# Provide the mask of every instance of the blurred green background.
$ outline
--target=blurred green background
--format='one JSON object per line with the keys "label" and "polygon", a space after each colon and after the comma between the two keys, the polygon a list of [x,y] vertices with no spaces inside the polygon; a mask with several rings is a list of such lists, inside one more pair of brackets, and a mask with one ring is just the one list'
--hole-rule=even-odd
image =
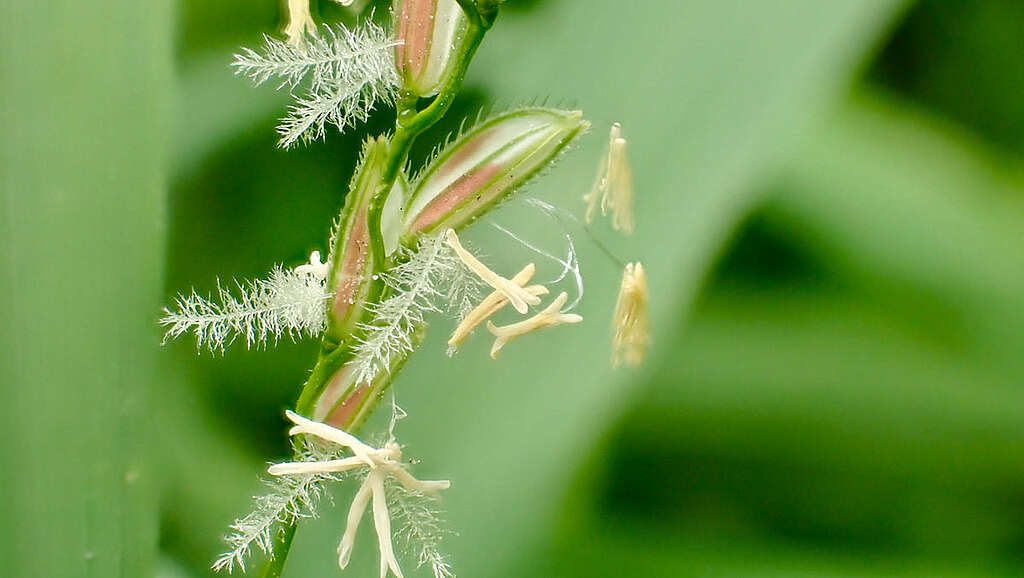
{"label": "blurred green background", "polygon": [[[650,277],[655,346],[644,369],[611,371],[608,362],[609,323],[620,271],[581,237],[578,241],[587,283],[583,325],[524,340],[492,362],[479,335],[452,361],[442,354],[449,321],[440,319],[394,388],[409,416],[398,429],[422,476],[454,480],[444,502],[455,535],[446,541],[459,576],[1018,576],[1024,569],[1024,6],[1019,0],[646,0],[510,0],[471,68],[463,98],[414,156],[477,111],[545,99],[582,108],[596,129],[528,193],[579,212],[611,121],[624,123],[637,182],[637,232],[629,239],[598,230],[623,256],[643,261]],[[324,246],[363,137],[388,129],[389,110],[353,132],[286,153],[275,148],[274,126],[287,96],[232,76],[231,54],[278,26],[275,1],[109,1],[105,7],[68,2],[0,5],[0,199],[0,307],[5,397],[0,558],[9,576],[207,576],[229,522],[246,511],[266,462],[286,455],[282,409],[292,403],[316,353],[312,342],[200,357],[187,339],[159,350],[158,309],[180,291],[214,288],[216,278],[261,276],[276,263],[297,263]],[[372,536],[364,527],[352,568],[339,574],[333,555],[352,488],[342,488],[320,518],[302,525],[285,576],[368,576],[377,572]],[[529,236],[551,226],[514,202],[495,217]],[[504,265],[494,232],[478,226],[468,236]],[[324,0],[318,13],[326,21],[352,21],[351,12]]]}

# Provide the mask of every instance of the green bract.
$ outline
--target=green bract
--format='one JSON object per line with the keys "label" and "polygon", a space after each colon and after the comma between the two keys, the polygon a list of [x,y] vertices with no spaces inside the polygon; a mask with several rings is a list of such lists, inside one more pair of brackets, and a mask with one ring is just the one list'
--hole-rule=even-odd
{"label": "green bract", "polygon": [[572,140],[589,126],[581,112],[542,108],[526,108],[502,114],[478,125],[445,148],[428,166],[417,180],[406,208],[406,232],[410,234],[427,233],[448,228],[460,229],[487,211],[556,158]]}
{"label": "green bract", "polygon": [[[373,263],[374,243],[370,242],[369,209],[370,203],[379,185],[380,178],[389,148],[389,141],[383,135],[365,143],[362,157],[351,182],[350,189],[333,238],[330,263],[331,274],[327,284],[334,294],[330,309],[328,331],[340,340],[350,334],[359,320],[370,292]],[[396,202],[390,198],[402,199],[405,186],[400,178],[393,187],[387,206],[395,207]],[[392,250],[397,246],[395,227],[391,226],[382,246]]]}
{"label": "green bract", "polygon": [[456,49],[464,37],[468,24],[466,16],[456,0],[395,0],[393,5],[394,29],[398,43],[395,48],[396,67],[405,88],[418,97],[435,96],[457,65]]}

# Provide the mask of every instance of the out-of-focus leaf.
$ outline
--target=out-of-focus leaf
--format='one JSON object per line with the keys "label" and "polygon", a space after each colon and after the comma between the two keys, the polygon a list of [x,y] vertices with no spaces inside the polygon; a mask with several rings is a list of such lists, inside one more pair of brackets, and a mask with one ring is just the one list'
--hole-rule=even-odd
{"label": "out-of-focus leaf", "polygon": [[1019,44],[1020,31],[1024,28],[1024,4],[1016,0],[923,0],[917,2],[895,34],[895,41],[889,44],[877,62],[873,75],[883,80],[884,84],[922,103],[946,117],[970,126],[991,141],[1020,153],[1024,152],[1024,101],[1018,79],[1024,76],[1024,65]]}
{"label": "out-of-focus leaf", "polygon": [[957,477],[968,482],[1024,479],[1024,391],[1014,387],[1014,378],[993,370],[976,357],[952,351],[923,337],[890,313],[903,307],[899,301],[882,306],[843,294],[828,298],[799,291],[762,293],[724,292],[704,305],[678,344],[676,357],[655,374],[654,387],[630,426],[641,439],[662,430],[667,422],[689,439],[741,448],[748,453],[798,452],[802,459],[835,465]]}
{"label": "out-of-focus leaf", "polygon": [[[666,330],[680,318],[723,239],[754,199],[747,185],[786,152],[847,81],[856,64],[902,2],[850,0],[825,3],[808,1],[728,3],[716,2],[651,2],[639,9],[612,2],[549,2],[521,16],[499,19],[471,71],[469,82],[482,84],[505,100],[541,95],[575,99],[597,127],[621,120],[631,143],[638,194],[637,233],[623,244],[622,255],[642,259],[650,277],[658,354],[668,354]],[[459,573],[475,576],[500,576],[552,533],[551,519],[575,468],[628,396],[629,373],[611,374],[607,328],[620,272],[604,262],[595,248],[580,248],[588,282],[583,325],[553,329],[509,346],[497,363],[486,358],[487,334],[479,332],[452,363],[442,356],[442,327],[434,327],[425,347],[410,363],[395,389],[411,417],[399,425],[399,436],[412,442],[407,454],[424,459],[419,471],[426,477],[450,477],[454,483],[444,502],[460,535],[449,541]],[[597,166],[601,137],[574,154],[535,191],[563,191],[550,199],[578,211]],[[313,522],[303,531],[286,571],[296,577],[333,571],[332,553],[344,507],[329,522]],[[527,238],[552,224],[536,218],[512,225]],[[487,249],[508,271],[517,264],[501,263],[500,248]]]}
{"label": "out-of-focus leaf", "polygon": [[231,61],[230,52],[219,51],[203,57],[195,57],[178,75],[176,89],[173,167],[177,176],[187,175],[196,169],[200,163],[254,127],[264,124],[270,116],[283,116],[290,97],[287,89],[273,91],[271,85],[254,88],[248,78],[235,76],[230,66]]}
{"label": "out-of-focus leaf", "polygon": [[185,567],[175,560],[166,556],[162,556],[155,574],[156,578],[195,578],[195,574],[190,573]]}
{"label": "out-of-focus leaf", "polygon": [[233,521],[247,513],[252,504],[251,496],[261,493],[264,489],[260,482],[263,473],[258,466],[264,461],[229,436],[211,413],[209,403],[199,397],[196,387],[188,383],[188,372],[177,368],[164,373],[175,377],[163,380],[161,390],[155,397],[161,409],[155,421],[159,430],[176,434],[159,436],[155,445],[157,453],[161,456],[159,472],[161,477],[161,548],[198,570],[195,575],[215,575],[209,566],[225,548],[222,538]]}
{"label": "out-of-focus leaf", "polygon": [[850,553],[837,556],[781,544],[767,543],[749,539],[739,540],[711,540],[686,534],[666,534],[626,524],[584,534],[562,544],[552,555],[556,562],[528,574],[536,576],[586,576],[594,578],[632,576],[675,578],[683,576],[700,576],[706,578],[860,578],[878,577],[928,578],[939,576],[954,578],[1012,576],[1016,573],[1010,568],[979,568],[976,564],[964,563],[941,564],[923,557],[882,555],[863,556]]}
{"label": "out-of-focus leaf", "polygon": [[0,4],[0,241],[0,379],[4,389],[3,426],[0,555],[5,577],[134,577],[151,575],[155,569],[156,520],[155,479],[148,452],[151,438],[149,395],[156,378],[154,355],[158,340],[153,322],[161,297],[167,110],[171,79],[171,2],[114,0],[102,3],[51,2],[37,3],[7,2]]}
{"label": "out-of-focus leaf", "polygon": [[944,322],[968,348],[999,358],[1020,375],[1024,373],[1020,351],[1024,344],[1024,188],[1019,159],[1001,157],[974,143],[964,134],[919,111],[877,94],[862,94],[842,110],[804,149],[780,183],[780,196],[770,209],[780,222],[821,259],[856,275],[866,286],[880,293],[890,291],[909,293],[939,301],[946,311]]}
{"label": "out-of-focus leaf", "polygon": [[[627,517],[653,528],[692,527],[695,540],[710,532],[732,537],[777,535],[840,559],[848,551],[922,554],[951,563],[968,559],[1014,563],[1023,511],[1018,496],[1024,473],[1024,393],[1015,387],[1016,378],[991,370],[976,356],[959,354],[922,336],[896,312],[905,308],[898,299],[883,306],[845,292],[826,297],[809,291],[739,291],[718,289],[699,309],[672,359],[655,374],[649,393],[611,438],[590,478],[601,479],[604,471],[610,482],[592,485],[596,511],[577,526],[604,526],[607,518]],[[652,479],[674,480],[670,483],[651,483]]]}

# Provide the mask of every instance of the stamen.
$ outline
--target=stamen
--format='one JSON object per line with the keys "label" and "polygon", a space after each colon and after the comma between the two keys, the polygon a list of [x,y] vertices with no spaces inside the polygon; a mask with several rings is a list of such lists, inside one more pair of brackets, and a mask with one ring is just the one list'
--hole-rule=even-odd
{"label": "stamen", "polygon": [[591,223],[599,203],[603,216],[612,213],[612,224],[614,229],[629,234],[633,232],[635,226],[633,206],[634,200],[634,190],[632,170],[627,151],[627,140],[622,136],[621,125],[615,122],[611,127],[607,152],[602,158],[595,182],[590,192],[583,196],[587,206],[585,220],[587,224]]}
{"label": "stamen", "polygon": [[528,305],[540,305],[540,298],[528,292],[524,288],[501,276],[490,269],[464,248],[461,244],[457,235],[453,229],[447,229],[445,233],[445,241],[456,253],[460,260],[486,283],[505,295],[508,300],[519,313],[524,314],[528,312]]}
{"label": "stamen", "polygon": [[643,362],[650,344],[649,296],[646,275],[640,262],[627,264],[624,271],[613,319],[612,366],[617,368],[623,361],[630,366],[638,366]]}
{"label": "stamen", "polygon": [[587,205],[587,209],[585,215],[585,221],[588,225],[592,223],[598,207],[604,205],[603,199],[606,194],[607,180],[607,175],[609,170],[610,144],[620,135],[620,125],[616,123],[611,126],[608,150],[602,156],[598,168],[596,179],[591,189],[583,198]]}
{"label": "stamen", "polygon": [[529,319],[504,326],[496,326],[491,322],[487,321],[487,328],[496,338],[491,350],[491,359],[496,359],[499,352],[505,344],[515,338],[526,334],[538,329],[567,323],[572,324],[581,322],[583,317],[576,314],[561,313],[561,309],[566,303],[569,295],[563,291],[549,306]]}
{"label": "stamen", "polygon": [[617,138],[612,142],[610,155],[608,184],[605,198],[602,202],[602,211],[610,210],[612,214],[612,224],[614,229],[629,234],[633,232],[635,224],[633,208],[634,190],[632,168],[627,153],[627,141],[623,138]]}

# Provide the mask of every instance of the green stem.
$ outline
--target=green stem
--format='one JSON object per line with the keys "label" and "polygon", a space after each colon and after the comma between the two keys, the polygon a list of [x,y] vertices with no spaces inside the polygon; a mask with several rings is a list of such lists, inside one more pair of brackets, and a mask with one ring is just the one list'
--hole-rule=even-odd
{"label": "green stem", "polygon": [[[466,34],[456,56],[457,62],[452,74],[446,81],[433,101],[421,111],[416,111],[417,97],[407,94],[399,101],[394,134],[389,147],[388,158],[379,184],[368,209],[368,229],[374,263],[373,271],[385,271],[386,262],[381,225],[383,207],[416,138],[443,117],[451,106],[460,90],[471,60],[494,20],[494,13],[484,17],[475,9],[460,1],[470,20]],[[323,348],[312,373],[306,383],[296,404],[296,411],[303,415],[311,415],[316,400],[335,371],[341,367],[350,348],[342,346]],[[294,539],[298,520],[293,518],[279,526],[268,562],[262,574],[262,578],[280,578]],[[392,379],[383,380],[367,400],[367,406],[353,413],[348,423],[340,424],[343,429],[350,430],[365,419],[375,407],[381,393],[391,384],[398,367],[390,373]],[[383,292],[383,280],[378,278],[369,292],[371,298]]]}
{"label": "green stem", "polygon": [[297,529],[297,520],[293,517],[289,522],[281,524],[274,539],[272,555],[264,569],[261,578],[279,578],[282,574],[287,557]]}
{"label": "green stem", "polygon": [[315,404],[332,376],[346,363],[351,359],[353,348],[343,345],[330,345],[322,347],[316,363],[296,403],[296,410],[300,415],[311,416],[314,410]]}

